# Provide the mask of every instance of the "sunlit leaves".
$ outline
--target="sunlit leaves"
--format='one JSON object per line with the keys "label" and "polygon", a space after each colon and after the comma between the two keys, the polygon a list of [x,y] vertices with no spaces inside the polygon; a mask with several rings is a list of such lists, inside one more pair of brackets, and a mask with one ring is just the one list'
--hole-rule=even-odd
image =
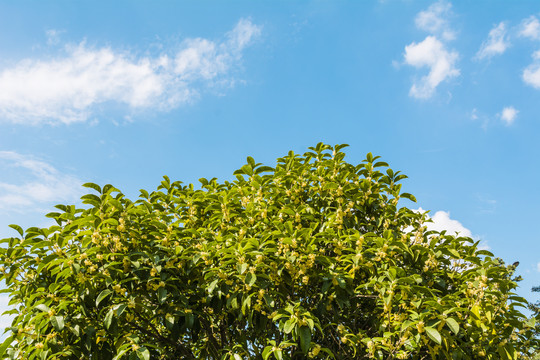
{"label": "sunlit leaves", "polygon": [[94,192],[83,197],[84,209],[60,204],[50,216],[57,224],[51,227],[25,229],[12,225],[19,237],[1,240],[0,269],[13,305],[15,318],[0,352],[5,359],[88,358],[121,360],[176,359],[266,359],[458,358],[510,358],[525,354],[538,343],[532,336],[535,324],[517,310],[527,302],[513,293],[516,286],[513,270],[470,239],[426,230],[426,218],[402,205],[400,199],[416,200],[412,195],[401,193],[400,180],[407,178],[371,154],[357,166],[344,161],[343,145],[331,146],[320,143],[301,156],[292,152],[278,159],[275,167],[264,166],[248,156],[247,163],[234,173],[237,179],[232,182],[200,178],[201,189],[164,177],[155,192],[142,191],[139,200],[131,201],[111,185],[84,184]]}
{"label": "sunlit leaves", "polygon": [[453,318],[447,318],[446,321],[446,323],[452,332],[456,335],[459,333],[459,325],[457,321]]}
{"label": "sunlit leaves", "polygon": [[441,339],[441,334],[435,328],[431,327],[426,327],[425,330],[430,339],[437,343],[437,344],[441,344],[442,338]]}

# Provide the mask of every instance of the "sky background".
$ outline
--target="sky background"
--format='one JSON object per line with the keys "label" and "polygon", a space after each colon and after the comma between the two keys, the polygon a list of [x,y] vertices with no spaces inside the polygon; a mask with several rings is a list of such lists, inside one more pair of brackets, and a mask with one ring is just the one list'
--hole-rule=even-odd
{"label": "sky background", "polygon": [[[301,153],[317,143],[348,144],[346,161],[359,164],[369,151],[409,176],[402,189],[415,195],[419,202],[402,205],[430,211],[435,228],[456,231],[479,240],[481,245],[509,263],[521,262],[516,272],[524,277],[518,293],[533,302],[540,298],[529,290],[540,283],[540,236],[538,226],[540,194],[540,3],[536,1],[203,1],[0,1],[0,238],[17,235],[8,225],[14,223],[25,227],[51,225],[45,215],[57,204],[73,204],[85,193],[82,183],[113,184],[134,200],[142,189],[155,190],[164,175],[190,184],[202,177],[229,180],[249,155],[270,166],[290,150]],[[1,296],[0,310],[7,306],[7,297]],[[6,325],[8,319],[0,316],[0,325]]]}

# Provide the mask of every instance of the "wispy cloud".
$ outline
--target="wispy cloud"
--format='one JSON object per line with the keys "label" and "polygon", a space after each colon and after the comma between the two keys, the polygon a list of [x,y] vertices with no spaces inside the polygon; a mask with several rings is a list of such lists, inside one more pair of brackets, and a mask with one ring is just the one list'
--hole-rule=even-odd
{"label": "wispy cloud", "polygon": [[474,109],[470,112],[470,119],[474,121],[478,121],[481,125],[482,129],[486,130],[490,120],[488,116],[481,112],[476,108],[472,108]]}
{"label": "wispy cloud", "polygon": [[456,66],[459,55],[457,51],[447,49],[445,42],[446,41],[455,39],[455,32],[450,28],[448,18],[451,14],[451,4],[444,1],[439,1],[417,15],[415,22],[417,27],[430,33],[423,41],[417,43],[413,42],[405,47],[405,52],[404,57],[405,63],[416,68],[429,68],[428,74],[414,81],[408,94],[413,97],[423,99],[430,98],[435,92],[437,87],[444,81],[453,77],[459,76],[460,71]]}
{"label": "wispy cloud", "polygon": [[515,119],[516,119],[519,112],[519,111],[512,106],[507,106],[509,107],[504,107],[500,114],[499,115],[500,119],[508,126],[514,123]]}
{"label": "wispy cloud", "polygon": [[476,196],[478,203],[478,211],[481,213],[493,213],[496,211],[497,205],[497,200],[493,199],[491,196],[484,194],[476,194]]}
{"label": "wispy cloud", "polygon": [[533,15],[526,19],[522,21],[521,25],[520,26],[519,35],[533,40],[540,40],[540,23],[537,17]]}
{"label": "wispy cloud", "polygon": [[[50,206],[60,203],[75,203],[83,193],[82,182],[74,176],[60,171],[48,163],[32,156],[23,155],[12,151],[0,151],[0,214],[2,226],[0,238],[7,236],[3,222],[12,220],[15,213],[24,214],[24,216],[31,216],[37,212],[50,211]],[[0,315],[0,341],[7,337],[1,334],[5,328],[10,326],[14,315]],[[14,307],[8,306],[9,298],[5,295],[0,295],[0,314]]]}
{"label": "wispy cloud", "polygon": [[534,62],[525,68],[522,74],[522,78],[525,83],[535,88],[540,89],[540,50],[533,53],[532,57]]}
{"label": "wispy cloud", "polygon": [[507,49],[511,45],[507,36],[507,30],[505,22],[501,22],[490,30],[488,37],[482,44],[480,48],[475,57],[476,59],[480,60],[493,57],[493,56],[503,54]]}
{"label": "wispy cloud", "polygon": [[[45,123],[69,123],[85,121],[94,113],[100,105],[111,102],[121,104],[133,111],[148,109],[169,110],[183,104],[195,100],[205,88],[221,84],[231,85],[235,82],[230,72],[241,62],[243,50],[261,33],[261,28],[248,20],[242,19],[236,25],[233,30],[227,33],[221,43],[201,38],[185,40],[180,50],[174,54],[164,53],[153,56],[141,56],[128,52],[117,51],[109,47],[99,48],[88,47],[84,42],[77,45],[66,45],[62,56],[48,60],[26,59],[19,62],[16,66],[0,71],[0,120],[6,120],[17,123],[32,124]],[[50,39],[54,39],[59,34],[51,32]]]}
{"label": "wispy cloud", "polygon": [[417,27],[430,33],[441,37],[446,40],[451,40],[455,39],[455,33],[453,29],[451,29],[448,18],[452,15],[451,7],[452,7],[450,3],[445,1],[439,1],[430,6],[425,10],[418,13],[415,19],[415,23]]}
{"label": "wispy cloud", "polygon": [[47,43],[49,45],[56,45],[60,43],[60,33],[61,35],[64,31],[54,29],[50,29],[46,31]]}
{"label": "wispy cloud", "polygon": [[10,151],[0,151],[0,168],[2,168],[0,175],[0,213],[5,212],[23,212],[34,211],[53,202],[57,203],[62,202],[73,202],[82,194],[81,181],[74,176],[67,174],[61,172],[54,167],[47,163],[29,156]]}

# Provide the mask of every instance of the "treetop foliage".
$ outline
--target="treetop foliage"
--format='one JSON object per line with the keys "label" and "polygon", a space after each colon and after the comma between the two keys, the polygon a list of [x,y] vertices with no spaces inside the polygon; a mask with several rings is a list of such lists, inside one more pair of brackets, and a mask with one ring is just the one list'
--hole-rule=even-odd
{"label": "treetop foliage", "polygon": [[515,295],[514,269],[478,246],[472,239],[426,230],[427,216],[397,204],[401,198],[416,201],[412,195],[401,192],[400,181],[407,177],[370,154],[358,165],[345,162],[344,145],[331,146],[320,143],[301,156],[292,152],[278,160],[274,168],[257,163],[249,156],[233,182],[201,179],[201,189],[165,178],[154,192],[141,191],[140,199],[132,201],[111,185],[84,184],[94,191],[82,197],[85,208],[58,204],[59,211],[47,215],[57,222],[52,227],[23,229],[13,224],[20,236],[2,240],[0,251],[0,278],[5,281],[15,317],[0,351],[3,359],[93,359],[97,360],[202,359],[408,359],[515,359],[527,356],[538,343],[533,334],[535,323],[519,311],[528,301]]}

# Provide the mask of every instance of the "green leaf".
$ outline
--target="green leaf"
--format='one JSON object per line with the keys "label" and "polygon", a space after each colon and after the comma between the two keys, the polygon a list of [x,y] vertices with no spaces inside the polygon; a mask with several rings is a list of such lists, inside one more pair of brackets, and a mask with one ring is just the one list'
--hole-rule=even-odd
{"label": "green leaf", "polygon": [[378,167],[387,167],[389,166],[388,163],[381,161],[380,162],[376,162],[373,167],[375,168]]}
{"label": "green leaf", "polygon": [[264,299],[267,305],[273,308],[275,306],[275,302],[273,298],[269,295],[266,292],[264,295]]}
{"label": "green leaf", "polygon": [[252,293],[251,295],[247,296],[242,303],[242,309],[241,307],[242,314],[246,315],[247,310],[249,310],[251,306],[251,299],[253,295]]}
{"label": "green leaf", "polygon": [[246,263],[242,263],[244,264],[239,264],[237,265],[237,269],[240,274],[242,274],[247,270],[248,264]]}
{"label": "green leaf", "polygon": [[231,308],[233,309],[237,309],[238,307],[238,301],[236,297],[232,297],[230,301]]}
{"label": "green leaf", "polygon": [[403,193],[399,196],[401,196],[401,198],[405,198],[408,199],[413,202],[417,202],[416,198],[411,194],[407,193]]}
{"label": "green leaf", "polygon": [[81,201],[82,199],[84,204],[89,204],[97,206],[101,203],[101,198],[94,194],[86,194],[81,197]]}
{"label": "green leaf", "polygon": [[429,338],[434,341],[438,344],[440,345],[442,340],[441,336],[437,329],[436,329],[432,327],[426,327],[425,330]]}
{"label": "green leaf", "polygon": [[38,304],[35,308],[41,311],[45,312],[49,312],[50,310],[50,309],[47,305],[43,304]]}
{"label": "green leaf", "polygon": [[471,308],[471,312],[477,320],[479,320],[481,319],[479,311],[479,306],[477,305],[475,305]]}
{"label": "green leaf", "polygon": [[5,358],[5,356],[4,356],[7,349],[11,344],[16,337],[17,336],[10,336],[12,337],[8,337],[0,346],[0,356],[1,358]]}
{"label": "green leaf", "polygon": [[238,354],[234,354],[234,359],[237,360],[242,360],[242,357]]}
{"label": "green leaf", "polygon": [[349,144],[337,144],[339,145],[335,145],[334,150],[336,152],[337,152],[344,148],[349,146]]}
{"label": "green leaf", "polygon": [[150,358],[150,354],[149,350],[145,347],[140,347],[142,348],[137,349],[137,355],[140,360],[149,360]]}
{"label": "green leaf", "polygon": [[103,300],[112,293],[112,290],[108,289],[105,289],[99,294],[96,300],[96,307],[98,307],[102,300]]}
{"label": "green leaf", "polygon": [[79,337],[81,335],[80,333],[80,329],[79,325],[75,325],[74,327],[68,327],[68,328],[75,336]]}
{"label": "green leaf", "polygon": [[188,328],[192,328],[195,321],[195,316],[191,313],[189,313],[185,315],[185,326]]}
{"label": "green leaf", "polygon": [[250,272],[246,276],[245,281],[248,285],[253,286],[257,279],[256,275]]}
{"label": "green leaf", "polygon": [[160,304],[162,304],[166,301],[167,297],[167,290],[164,288],[162,287],[158,289],[158,300]]}
{"label": "green leaf", "polygon": [[253,175],[253,170],[251,166],[247,164],[241,167],[241,169],[243,172],[245,174],[249,176]]}
{"label": "green leaf", "polygon": [[166,324],[166,326],[171,330],[174,325],[176,320],[174,316],[171,314],[166,314],[165,318]]}
{"label": "green leaf", "polygon": [[99,193],[101,194],[101,187],[99,185],[92,183],[89,182],[82,185],[82,186],[87,188],[91,188],[95,190]]}
{"label": "green leaf", "polygon": [[52,317],[51,318],[51,322],[53,326],[57,331],[61,331],[64,327],[64,320],[63,316],[54,316]]}
{"label": "green leaf", "polygon": [[263,351],[262,354],[263,360],[267,360],[270,356],[272,354],[273,346],[266,346]]}
{"label": "green leaf", "polygon": [[145,189],[141,189],[139,190],[141,194],[140,197],[144,197],[142,198],[148,199],[149,197],[149,195],[148,191],[145,190]]}
{"label": "green leaf", "polygon": [[116,314],[119,318],[120,317],[126,308],[127,306],[127,304],[121,304],[117,306],[116,305],[115,311],[116,309]]}
{"label": "green leaf", "polygon": [[21,236],[23,236],[24,232],[22,228],[18,225],[14,224],[11,224],[8,226],[16,230],[20,235]]}
{"label": "green leaf", "polygon": [[460,256],[459,252],[455,249],[450,248],[446,250],[451,253],[449,254],[451,254],[456,258],[460,258]]}
{"label": "green leaf", "polygon": [[480,250],[476,252],[476,255],[480,255],[491,256],[491,257],[495,255],[491,252],[487,250]]}
{"label": "green leaf", "polygon": [[499,346],[498,349],[499,354],[502,360],[503,359],[507,359],[511,360],[513,358],[510,355],[503,346]]}
{"label": "green leaf", "polygon": [[103,195],[104,194],[109,194],[115,191],[118,192],[120,191],[110,184],[105,184],[102,190]]}
{"label": "green leaf", "polygon": [[310,346],[311,340],[311,332],[308,326],[303,326],[299,328],[300,344],[302,350],[305,355],[308,351]]}
{"label": "green leaf", "polygon": [[110,309],[106,315],[104,320],[104,324],[107,330],[108,329],[109,329],[111,325],[114,314],[114,310],[112,309]]}
{"label": "green leaf", "polygon": [[275,170],[272,167],[268,166],[261,166],[255,169],[255,174],[258,174],[264,172],[271,172]]}
{"label": "green leaf", "polygon": [[131,350],[131,347],[129,348],[124,349],[117,354],[113,359],[114,360],[118,360],[122,359],[122,356],[127,352]]}
{"label": "green leaf", "polygon": [[453,332],[457,335],[459,331],[459,325],[455,319],[453,318],[447,318],[446,321],[446,323],[452,332]]}
{"label": "green leaf", "polygon": [[48,357],[48,355],[50,351],[49,349],[47,350],[45,350],[40,353],[40,356],[41,360],[46,360]]}
{"label": "green leaf", "polygon": [[291,332],[296,324],[296,320],[294,319],[290,319],[286,321],[284,326],[283,331],[287,334],[291,333]]}
{"label": "green leaf", "polygon": [[207,290],[209,294],[212,294],[215,288],[219,281],[219,279],[215,279],[208,287]]}

